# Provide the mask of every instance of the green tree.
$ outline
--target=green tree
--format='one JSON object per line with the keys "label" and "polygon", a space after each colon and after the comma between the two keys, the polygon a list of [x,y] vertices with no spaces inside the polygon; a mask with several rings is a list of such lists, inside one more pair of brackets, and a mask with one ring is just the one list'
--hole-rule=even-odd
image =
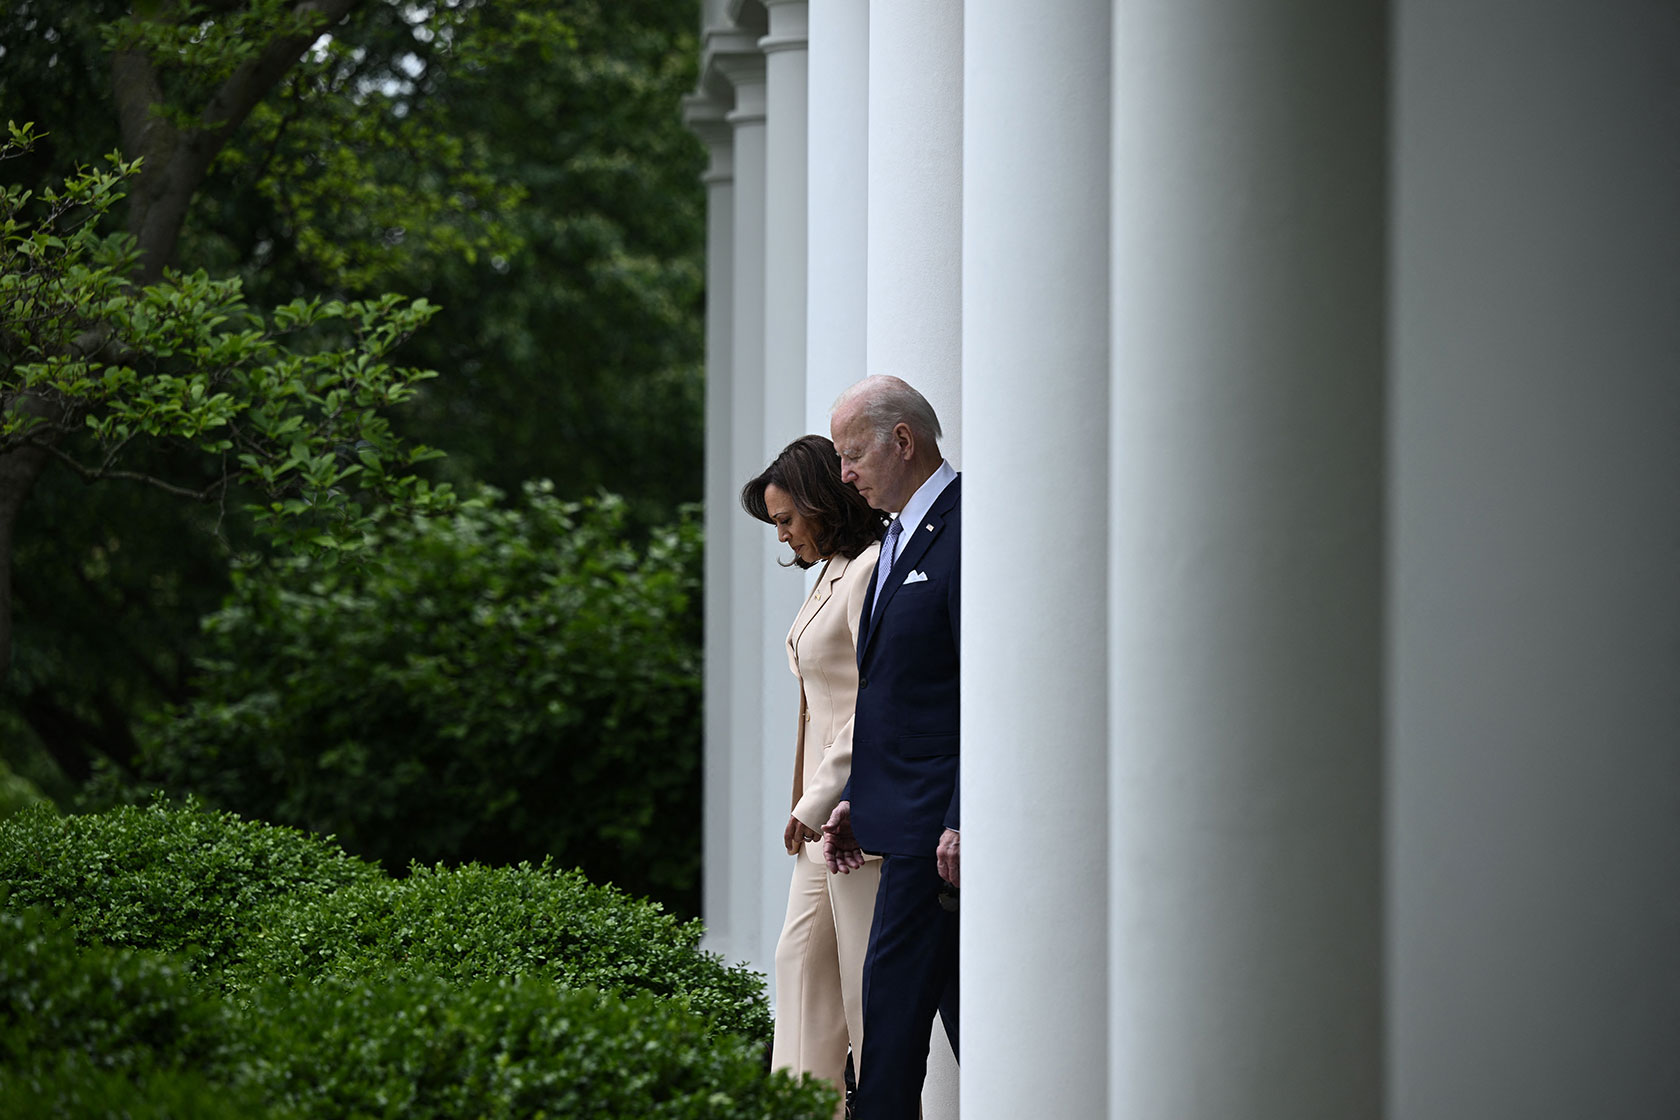
{"label": "green tree", "polygon": [[[6,184],[7,313],[0,347],[0,557],[0,646],[0,677],[10,665],[10,564],[17,517],[48,461],[64,462],[88,479],[130,478],[203,500],[218,500],[235,480],[248,477],[274,490],[267,513],[284,515],[337,489],[344,470],[379,471],[360,452],[377,459],[398,445],[379,439],[371,407],[400,401],[415,374],[377,375],[373,401],[361,389],[330,383],[305,349],[279,365],[272,331],[257,330],[237,279],[169,270],[187,214],[217,157],[279,82],[303,60],[320,70],[334,52],[316,46],[359,0],[260,0],[198,4],[157,0],[132,7],[98,2],[54,7],[22,0],[8,8],[4,31],[8,116],[14,92],[47,71],[60,89],[85,77],[94,58],[104,59],[119,151],[110,172],[68,172],[63,163],[86,163],[87,152],[62,152],[35,178]],[[363,303],[290,300],[274,312],[273,331],[312,331],[321,353],[336,352],[359,370],[370,360],[378,364],[431,312],[425,302],[384,297]],[[186,486],[119,462],[136,441],[178,441],[222,461],[209,487]],[[242,446],[227,424],[240,408],[252,426],[272,418],[271,439],[290,438],[288,467]],[[354,409],[366,431],[330,430],[263,394],[277,388],[314,401],[327,418]],[[95,233],[126,177],[126,239]],[[244,386],[237,371],[265,368],[276,376]],[[29,147],[29,126],[13,116],[14,147]],[[24,43],[36,44],[48,58],[31,63]],[[350,463],[333,452],[349,433]],[[60,48],[79,65],[58,64]],[[297,492],[292,474],[312,491]]]}
{"label": "green tree", "polygon": [[[262,316],[245,303],[240,282],[166,270],[154,281],[133,280],[148,271],[133,236],[98,233],[100,220],[120,198],[125,180],[137,177],[137,163],[114,160],[110,169],[84,171],[42,194],[39,217],[25,219],[32,192],[14,185],[0,190],[0,400],[0,477],[18,499],[19,475],[5,475],[4,464],[36,458],[60,462],[86,481],[114,479],[144,484],[181,498],[225,504],[235,481],[245,482],[261,499],[250,507],[259,526],[316,548],[353,549],[371,522],[358,493],[425,506],[438,496],[405,470],[429,451],[399,442],[380,410],[404,399],[428,372],[391,364],[390,354],[436,310],[423,300],[293,301]],[[163,441],[191,448],[218,461],[207,485],[196,488],[129,466],[124,454],[135,441]],[[9,602],[0,592],[0,671],[7,667]],[[30,129],[16,124],[0,158],[31,143]],[[9,556],[9,521],[0,520],[0,542]]]}
{"label": "green tree", "polygon": [[[148,262],[167,259],[241,281],[246,302],[261,309],[322,296],[348,302],[408,291],[446,308],[394,355],[406,366],[444,370],[396,409],[397,428],[451,455],[424,468],[435,481],[484,477],[510,490],[528,475],[548,475],[570,496],[607,486],[628,495],[639,526],[659,521],[699,493],[699,148],[678,123],[677,98],[693,84],[692,8],[685,0],[536,0],[520,4],[362,0],[356,3],[16,0],[0,6],[0,112],[47,132],[33,152],[0,168],[7,180],[39,189],[107,151],[147,157],[125,221]],[[0,739],[10,751],[26,727],[54,750],[60,771],[80,781],[101,754],[124,764],[133,756],[132,716],[157,702],[185,702],[195,622],[226,590],[227,535],[243,525],[238,508],[196,507],[139,486],[88,487],[66,468],[31,477],[25,455],[5,460],[20,483],[0,497],[0,523],[12,528],[18,578],[18,653],[0,715]],[[215,458],[155,439],[124,448],[131,468],[199,493],[217,479]]]}

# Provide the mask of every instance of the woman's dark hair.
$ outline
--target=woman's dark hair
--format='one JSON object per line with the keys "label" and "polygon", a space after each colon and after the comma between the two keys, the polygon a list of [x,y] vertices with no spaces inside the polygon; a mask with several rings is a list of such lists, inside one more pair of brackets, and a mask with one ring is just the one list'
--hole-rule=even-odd
{"label": "woman's dark hair", "polygon": [[[774,524],[764,499],[767,486],[774,485],[788,494],[800,515],[812,522],[815,532],[814,545],[823,556],[842,555],[850,559],[883,537],[885,520],[853,487],[841,481],[839,458],[832,442],[824,436],[812,434],[798,438],[781,451],[766,469],[743,487],[740,498],[743,509],[758,520]],[[803,569],[811,564],[797,559],[793,562]]]}

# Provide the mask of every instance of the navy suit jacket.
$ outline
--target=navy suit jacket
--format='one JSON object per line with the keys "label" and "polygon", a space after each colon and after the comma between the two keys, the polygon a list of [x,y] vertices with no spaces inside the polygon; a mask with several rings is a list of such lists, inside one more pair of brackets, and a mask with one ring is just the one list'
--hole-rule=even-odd
{"label": "navy suit jacket", "polygon": [[[852,770],[847,789],[853,831],[865,852],[933,857],[943,829],[959,827],[960,703],[960,506],[961,476],[948,483],[920,524],[904,526],[900,555],[893,563],[876,612],[874,584],[866,597],[858,640],[859,687],[854,725]],[[913,573],[926,577],[904,582]]]}

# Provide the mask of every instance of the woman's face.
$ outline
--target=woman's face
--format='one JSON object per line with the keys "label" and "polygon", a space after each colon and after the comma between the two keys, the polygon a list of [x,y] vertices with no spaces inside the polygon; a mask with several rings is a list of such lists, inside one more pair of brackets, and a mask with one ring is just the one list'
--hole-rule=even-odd
{"label": "woman's face", "polygon": [[777,539],[788,544],[798,559],[806,564],[815,564],[823,558],[816,546],[817,524],[797,511],[790,495],[773,483],[765,487],[764,496],[766,508],[777,531]]}

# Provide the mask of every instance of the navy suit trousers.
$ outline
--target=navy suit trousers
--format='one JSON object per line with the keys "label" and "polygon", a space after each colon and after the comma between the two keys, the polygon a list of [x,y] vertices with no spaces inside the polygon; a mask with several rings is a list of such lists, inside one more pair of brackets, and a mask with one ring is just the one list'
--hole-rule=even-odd
{"label": "navy suit trousers", "polygon": [[942,883],[934,858],[888,854],[883,859],[863,979],[864,1041],[854,1105],[859,1120],[917,1120],[934,1014],[939,1013],[954,1053],[958,1053],[958,914],[942,908],[937,897]]}

